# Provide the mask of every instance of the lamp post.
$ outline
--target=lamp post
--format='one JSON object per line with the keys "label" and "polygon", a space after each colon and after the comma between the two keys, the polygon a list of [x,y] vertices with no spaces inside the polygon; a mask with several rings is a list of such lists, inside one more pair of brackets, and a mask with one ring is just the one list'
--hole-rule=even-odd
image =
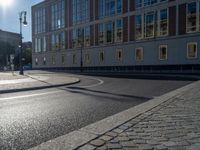
{"label": "lamp post", "polygon": [[[20,13],[19,11],[19,15],[20,27],[20,47],[19,45],[20,49],[19,57],[20,61],[19,59],[20,66],[20,70],[19,74],[22,75],[24,74],[23,69],[22,55],[23,55],[22,40],[23,39],[22,34],[22,24],[25,26],[27,26],[26,16],[27,12],[25,11],[21,11]],[[24,17],[24,20],[21,18]]]}
{"label": "lamp post", "polygon": [[83,70],[83,54],[84,40],[84,29],[81,29],[81,53],[80,66],[80,71],[82,74]]}

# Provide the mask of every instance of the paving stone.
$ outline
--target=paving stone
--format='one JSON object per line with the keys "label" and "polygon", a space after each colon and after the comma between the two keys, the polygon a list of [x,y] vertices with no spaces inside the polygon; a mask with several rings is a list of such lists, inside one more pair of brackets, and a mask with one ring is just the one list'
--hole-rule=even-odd
{"label": "paving stone", "polygon": [[107,148],[110,149],[122,149],[122,145],[121,145],[118,143],[108,143]]}
{"label": "paving stone", "polygon": [[120,141],[129,141],[130,139],[126,136],[119,136],[117,139]]}
{"label": "paving stone", "polygon": [[115,132],[111,132],[113,131],[109,132],[105,133],[107,134],[104,134],[112,137],[116,137],[118,134]]}
{"label": "paving stone", "polygon": [[109,140],[113,139],[113,137],[105,135],[104,135],[99,138],[105,141],[111,141]]}
{"label": "paving stone", "polygon": [[99,147],[105,144],[105,141],[104,141],[100,139],[97,139],[90,142],[91,145]]}
{"label": "paving stone", "polygon": [[133,146],[134,148],[139,146],[138,145],[132,141],[127,141],[129,142],[120,142],[120,144],[124,147],[131,147],[132,148]]}
{"label": "paving stone", "polygon": [[96,149],[96,147],[88,144],[86,145],[82,146],[84,147],[79,148],[79,150],[92,150]]}
{"label": "paving stone", "polygon": [[167,142],[162,142],[162,144],[168,147],[172,146],[176,146],[177,144],[175,142],[171,141],[165,141]]}
{"label": "paving stone", "polygon": [[154,150],[168,150],[168,148],[166,146],[162,145],[158,145],[154,147]]}
{"label": "paving stone", "polygon": [[119,134],[120,132],[121,134],[124,130],[117,128],[118,129],[114,129],[113,131]]}
{"label": "paving stone", "polygon": [[154,149],[153,146],[152,146],[148,144],[141,144],[143,145],[139,145],[139,149],[142,150],[153,150]]}
{"label": "paving stone", "polygon": [[200,143],[196,143],[192,145],[187,148],[187,150],[199,150],[200,148]]}
{"label": "paving stone", "polygon": [[97,148],[97,150],[107,150],[108,149],[106,145],[104,145],[102,146]]}
{"label": "paving stone", "polygon": [[146,144],[147,143],[146,140],[140,139],[142,140],[133,140],[134,143],[139,144]]}
{"label": "paving stone", "polygon": [[129,128],[129,127],[123,125],[117,128],[120,128],[118,129],[125,130]]}

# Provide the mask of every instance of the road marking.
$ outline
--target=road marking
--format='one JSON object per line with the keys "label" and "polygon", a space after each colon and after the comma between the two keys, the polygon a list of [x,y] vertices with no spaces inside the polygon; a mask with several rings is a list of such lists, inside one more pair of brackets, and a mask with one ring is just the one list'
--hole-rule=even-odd
{"label": "road marking", "polygon": [[58,91],[54,91],[42,93],[35,94],[27,95],[19,96],[4,98],[0,98],[0,101],[8,100],[13,99],[25,98],[30,97],[39,96],[51,94],[59,93],[64,92],[60,90]]}
{"label": "road marking", "polygon": [[87,77],[83,77],[83,78],[97,80],[98,82],[98,83],[90,85],[82,86],[77,86],[81,88],[86,88],[95,87],[100,85],[104,83],[104,81],[98,78],[94,78],[90,77],[89,78]]}

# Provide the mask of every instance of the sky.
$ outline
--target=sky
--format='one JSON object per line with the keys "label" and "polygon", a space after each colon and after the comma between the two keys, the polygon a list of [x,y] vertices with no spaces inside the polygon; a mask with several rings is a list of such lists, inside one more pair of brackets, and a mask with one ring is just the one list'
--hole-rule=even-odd
{"label": "sky", "polygon": [[[32,6],[38,3],[44,1],[42,0],[0,0],[0,29],[5,31],[16,32],[14,33],[19,33],[20,28],[19,27],[19,12],[22,11],[27,11],[27,18],[28,26],[22,28],[23,32],[22,31],[23,37],[24,37],[23,42],[30,41],[32,41],[31,24],[31,6]],[[11,3],[10,4],[5,6],[5,2],[7,1]]]}

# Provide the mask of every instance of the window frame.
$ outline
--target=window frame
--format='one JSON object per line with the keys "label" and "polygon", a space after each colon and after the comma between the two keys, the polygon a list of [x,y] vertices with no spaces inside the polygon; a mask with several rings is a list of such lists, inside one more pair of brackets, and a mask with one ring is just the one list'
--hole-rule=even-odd
{"label": "window frame", "polygon": [[[115,58],[117,62],[122,62],[123,60],[123,49],[121,48],[117,48],[116,50],[116,54]],[[121,58],[119,58],[119,52],[121,52]]]}
{"label": "window frame", "polygon": [[[166,45],[160,45],[159,48],[159,59],[160,61],[164,61],[168,60],[168,45],[164,44]],[[162,47],[166,48],[166,56],[163,60],[163,58],[161,58],[161,51],[162,49],[160,48],[164,48]]]}
{"label": "window frame", "polygon": [[[99,54],[99,61],[100,63],[104,63],[105,61],[105,52],[104,51],[100,51]],[[103,59],[101,59],[101,54],[103,54]]]}
{"label": "window frame", "polygon": [[[186,33],[193,33],[198,31],[198,23],[199,25],[198,21],[199,13],[200,13],[198,9],[198,3],[194,1],[190,3],[187,3],[186,6]],[[188,9],[188,5],[192,3],[196,3],[196,27],[195,25],[196,29],[197,30],[192,31],[191,29],[194,27],[188,27],[188,14],[189,16]]]}
{"label": "window frame", "polygon": [[[144,51],[143,47],[138,47],[136,48],[135,49],[135,61],[140,62],[144,60]],[[140,50],[142,55],[142,58],[141,59],[137,59],[137,50]]]}
{"label": "window frame", "polygon": [[[198,57],[198,46],[197,42],[188,42],[187,45],[187,59],[192,60],[193,59],[197,59]],[[189,54],[188,56],[189,53],[188,54],[189,51],[189,45],[192,44],[196,45],[195,57],[189,57]]]}

